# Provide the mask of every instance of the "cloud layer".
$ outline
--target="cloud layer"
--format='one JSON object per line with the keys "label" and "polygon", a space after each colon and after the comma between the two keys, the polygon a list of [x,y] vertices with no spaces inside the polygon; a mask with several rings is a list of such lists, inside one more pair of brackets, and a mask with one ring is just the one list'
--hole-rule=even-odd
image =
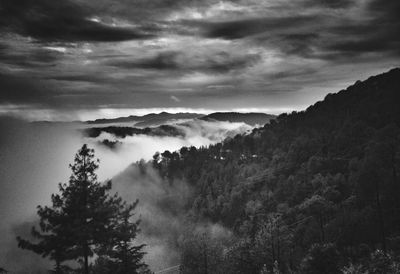
{"label": "cloud layer", "polygon": [[71,112],[84,110],[175,107],[218,109],[245,108],[253,107],[275,109],[287,108],[296,109],[304,107],[328,93],[340,89],[357,80],[399,65],[400,55],[400,24],[398,20],[400,5],[397,0],[349,0],[331,1],[301,0],[297,1],[215,0],[186,1],[104,0],[67,0],[63,1],[41,0],[5,0],[0,3],[0,65],[1,109],[12,104],[15,108]]}

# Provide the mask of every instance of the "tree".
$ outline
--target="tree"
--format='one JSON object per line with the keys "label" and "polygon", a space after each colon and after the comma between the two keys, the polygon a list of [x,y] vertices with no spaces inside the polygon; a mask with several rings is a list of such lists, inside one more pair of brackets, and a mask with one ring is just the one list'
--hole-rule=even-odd
{"label": "tree", "polygon": [[325,231],[324,227],[326,222],[326,215],[331,211],[333,207],[332,203],[321,196],[319,195],[313,195],[311,198],[307,199],[300,205],[300,209],[305,211],[306,212],[310,215],[315,217],[318,221],[320,233],[320,237],[321,243],[325,243]]}
{"label": "tree", "polygon": [[331,274],[340,273],[340,255],[334,244],[328,243],[330,244],[315,244],[311,247],[303,261],[301,265],[301,273],[314,274],[321,274],[319,273]]}
{"label": "tree", "polygon": [[146,252],[143,252],[144,244],[140,245],[134,245],[133,241],[136,237],[139,229],[140,220],[134,221],[131,220],[139,200],[131,204],[126,204],[125,202],[121,202],[118,214],[114,219],[112,225],[112,235],[109,242],[102,246],[101,251],[98,253],[102,254],[96,262],[97,266],[112,270],[112,273],[118,274],[131,273],[139,273],[139,270],[144,271],[148,266],[141,261]]}
{"label": "tree", "polygon": [[212,227],[196,228],[192,227],[192,231],[189,231],[183,235],[181,245],[181,273],[186,274],[213,274],[222,273],[222,268],[224,248],[226,243],[229,239],[229,235],[212,235]]}
{"label": "tree", "polygon": [[72,172],[68,183],[63,184],[59,183],[59,188],[60,194],[53,194],[51,198],[52,206],[38,206],[38,214],[40,218],[40,231],[33,227],[31,235],[39,241],[35,243],[17,237],[18,243],[20,248],[27,249],[46,257],[48,257],[56,262],[56,273],[61,273],[62,269],[61,263],[68,260],[73,260],[77,259],[82,264],[84,273],[89,274],[89,258],[94,255],[94,250],[98,247],[107,242],[112,234],[112,223],[121,206],[121,200],[116,195],[112,196],[108,194],[111,188],[111,181],[104,184],[98,182],[96,172],[99,160],[94,160],[94,149],[89,149],[85,143],[75,156],[73,165],[70,165]]}

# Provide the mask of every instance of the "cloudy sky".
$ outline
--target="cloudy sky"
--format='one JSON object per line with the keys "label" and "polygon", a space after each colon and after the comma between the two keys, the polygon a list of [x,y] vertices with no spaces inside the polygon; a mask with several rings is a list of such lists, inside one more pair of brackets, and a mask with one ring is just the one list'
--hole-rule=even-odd
{"label": "cloudy sky", "polygon": [[34,119],[85,119],[143,113],[161,110],[206,112],[210,110],[256,110],[274,113],[304,108],[322,98],[329,92],[335,92],[356,81],[398,66],[400,57],[400,1],[396,0],[140,0],[1,0],[0,5],[0,114],[12,114]]}

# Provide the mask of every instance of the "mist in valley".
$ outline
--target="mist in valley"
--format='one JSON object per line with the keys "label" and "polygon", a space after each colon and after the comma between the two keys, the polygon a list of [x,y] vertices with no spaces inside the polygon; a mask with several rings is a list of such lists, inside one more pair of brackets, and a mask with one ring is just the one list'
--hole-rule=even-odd
{"label": "mist in valley", "polygon": [[[51,268],[51,264],[34,253],[18,249],[15,236],[29,237],[31,226],[37,223],[36,206],[49,204],[51,194],[58,191],[58,183],[67,181],[71,173],[68,166],[77,150],[85,143],[94,148],[96,157],[100,159],[100,166],[97,173],[101,181],[113,179],[113,192],[118,192],[128,203],[139,199],[136,217],[140,217],[142,231],[137,239],[137,243],[147,243],[145,261],[154,270],[165,268],[179,262],[179,253],[176,249],[180,238],[186,227],[183,223],[183,205],[191,190],[185,182],[177,181],[172,185],[165,185],[155,170],[144,162],[150,160],[157,151],[162,152],[166,150],[175,151],[184,146],[206,146],[249,131],[253,128],[243,123],[215,122],[195,120],[173,125],[185,133],[180,137],[136,135],[120,138],[104,132],[98,138],[88,138],[81,133],[82,125],[71,123],[60,124],[52,123],[31,123],[6,116],[0,120],[2,131],[0,142],[0,171],[3,187],[0,193],[0,213],[2,220],[0,227],[1,238],[0,247],[0,265],[17,273],[23,273],[28,269],[40,271]],[[118,142],[118,146],[111,148],[101,142],[106,139]]]}

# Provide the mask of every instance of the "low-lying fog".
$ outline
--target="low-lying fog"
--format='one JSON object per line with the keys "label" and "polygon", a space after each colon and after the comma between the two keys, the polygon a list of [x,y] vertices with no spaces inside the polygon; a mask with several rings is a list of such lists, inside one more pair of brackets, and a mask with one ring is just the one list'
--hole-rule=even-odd
{"label": "low-lying fog", "polygon": [[[82,125],[76,124],[29,123],[11,118],[0,118],[1,133],[0,138],[0,177],[1,181],[0,202],[0,214],[1,218],[0,229],[0,266],[14,272],[26,273],[27,267],[32,271],[39,270],[49,266],[40,257],[28,251],[19,250],[16,245],[15,235],[28,235],[33,222],[37,220],[36,206],[50,203],[50,194],[58,191],[57,184],[68,180],[70,173],[68,166],[77,150],[85,143],[96,150],[96,155],[100,160],[100,167],[98,171],[99,179],[104,180],[115,177],[113,181],[115,190],[123,194],[124,198],[132,201],[137,198],[141,200],[138,214],[143,218],[143,225],[152,230],[147,232],[144,226],[142,235],[139,240],[147,242],[148,246],[146,260],[155,271],[175,261],[178,255],[171,250],[163,239],[165,233],[154,232],[159,224],[168,219],[168,225],[171,229],[168,238],[180,225],[178,216],[168,216],[168,212],[163,212],[158,205],[161,195],[171,195],[171,191],[160,185],[160,181],[156,173],[149,168],[145,173],[138,171],[136,166],[127,167],[132,163],[141,159],[150,160],[155,152],[167,150],[173,151],[185,146],[204,146],[221,141],[228,136],[232,136],[249,131],[251,127],[243,123],[214,122],[194,120],[174,125],[184,132],[184,137],[164,137],[141,135],[128,136],[124,138],[118,138],[110,134],[102,133],[98,138],[89,138],[82,136]],[[178,201],[188,191],[183,183],[177,186],[174,192]],[[105,139],[122,142],[113,149],[100,143]],[[105,125],[90,125],[94,126],[107,126]]]}

